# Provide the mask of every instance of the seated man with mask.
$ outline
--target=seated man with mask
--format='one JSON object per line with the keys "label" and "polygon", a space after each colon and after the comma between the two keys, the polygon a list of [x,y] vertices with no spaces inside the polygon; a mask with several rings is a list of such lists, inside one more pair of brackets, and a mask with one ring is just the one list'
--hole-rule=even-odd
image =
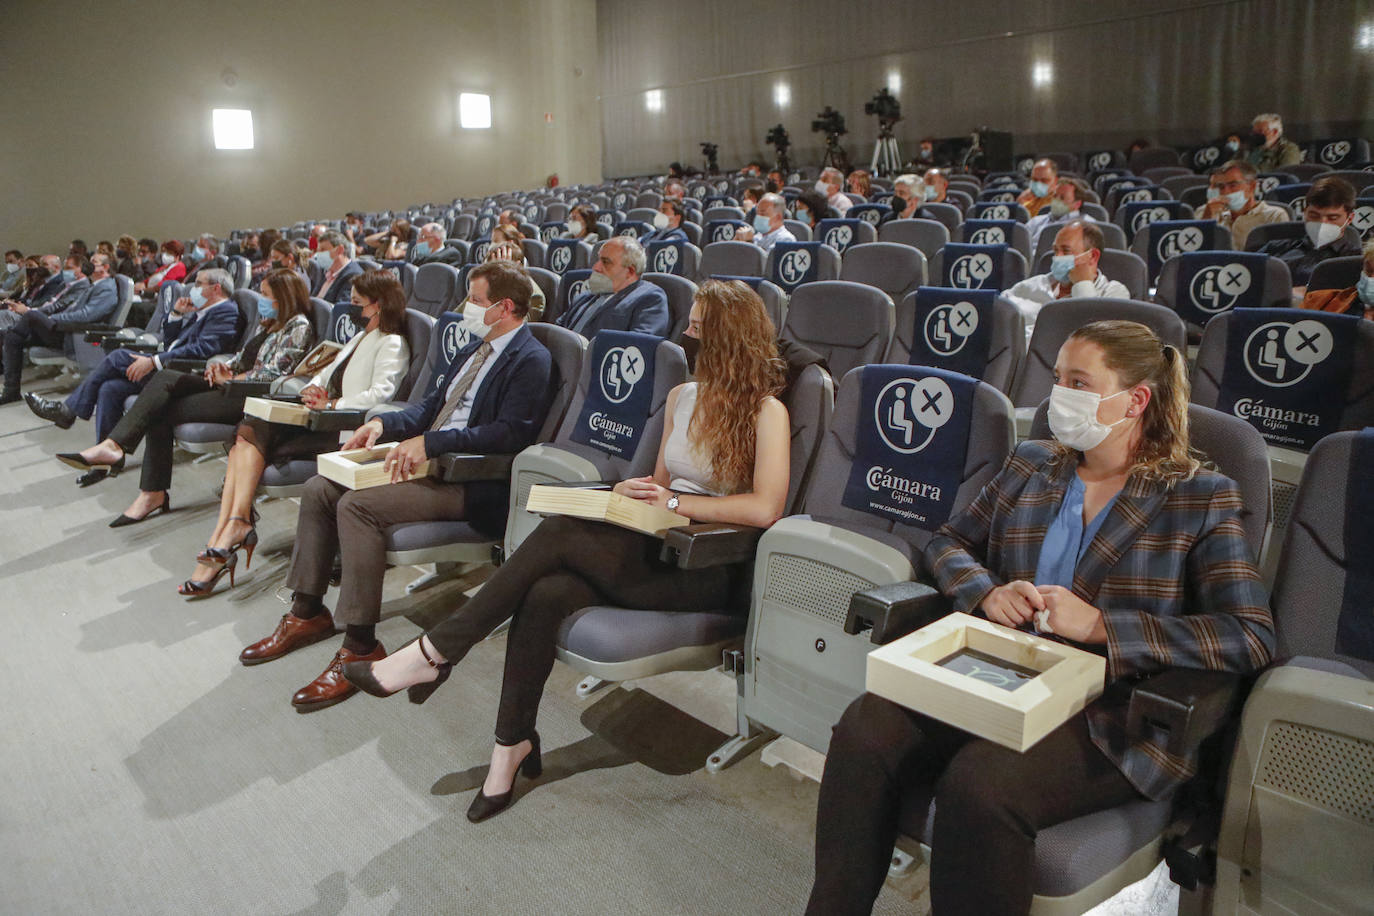
{"label": "seated man with mask", "polygon": [[641,279],[646,263],[646,255],[638,240],[623,235],[606,241],[602,246],[587,283],[587,292],[569,304],[556,319],[556,324],[570,329],[589,339],[602,330],[630,331],[666,337],[672,327],[666,294],[657,286]]}
{"label": "seated man with mask", "polygon": [[893,209],[891,218],[896,219],[920,218],[919,210],[926,199],[926,186],[920,176],[908,173],[900,176],[894,180],[893,197],[890,203]]}
{"label": "seated man with mask", "polygon": [[1360,244],[1345,240],[1345,228],[1351,221],[1355,204],[1355,189],[1350,183],[1339,177],[1323,177],[1314,181],[1306,197],[1303,218],[1306,230],[1304,235],[1296,238],[1276,239],[1263,245],[1259,252],[1279,258],[1288,264],[1294,286],[1294,296],[1300,298],[1305,295],[1308,282],[1315,267],[1323,261],[1336,257],[1361,255]]}
{"label": "seated man with mask", "polygon": [[770,251],[776,243],[796,241],[795,235],[784,225],[785,211],[785,200],[781,195],[769,193],[761,197],[755,209],[751,227],[739,230],[735,233],[735,240],[744,241],[752,241],[765,252]]}
{"label": "seated man with mask", "polygon": [[1050,273],[1028,277],[1003,293],[1025,317],[1027,341],[1031,336],[1036,318],[1043,305],[1058,299],[1077,298],[1103,298],[1130,299],[1129,291],[1122,283],[1108,279],[1098,268],[1104,242],[1102,232],[1094,223],[1083,220],[1075,220],[1059,230],[1055,238]]}
{"label": "seated man with mask", "polygon": [[1195,210],[1196,219],[1213,219],[1220,225],[1230,229],[1234,248],[1242,251],[1250,231],[1258,225],[1287,221],[1290,216],[1285,209],[1256,199],[1258,172],[1250,163],[1237,159],[1217,167],[1210,175],[1207,202]]}
{"label": "seated man with mask", "polygon": [[1049,159],[1042,159],[1034,163],[1028,188],[1018,196],[1017,202],[1026,208],[1030,216],[1034,217],[1044,208],[1049,206],[1058,184],[1058,168],[1056,163]]}
{"label": "seated man with mask", "polygon": [[1053,228],[1057,231],[1060,226],[1078,219],[1092,222],[1094,218],[1081,212],[1081,206],[1089,189],[1085,183],[1078,179],[1063,179],[1059,183],[1050,201],[1049,207],[1030,219],[1026,225],[1030,238],[1031,250],[1035,252],[1038,239],[1043,231],[1048,228]]}
{"label": "seated man with mask", "polygon": [[1258,115],[1253,119],[1250,146],[1249,162],[1256,168],[1257,172],[1268,172],[1279,171],[1288,166],[1300,164],[1302,156],[1298,145],[1285,137],[1282,119],[1278,114],[1266,113]]}
{"label": "seated man with mask", "polygon": [[418,267],[431,263],[442,263],[459,269],[467,259],[464,253],[446,244],[443,225],[432,222],[420,228],[417,240],[408,253],[408,261]]}
{"label": "seated man with mask", "polygon": [[311,295],[333,304],[350,303],[352,280],[363,272],[363,267],[352,258],[352,245],[342,233],[334,230],[328,230],[318,238],[316,251],[311,259],[321,272],[320,282],[311,289]]}
{"label": "seated man with mask", "polygon": [[222,266],[223,262],[219,258],[221,245],[218,239],[210,233],[204,233],[199,236],[196,246],[192,249],[191,256],[195,263],[188,271],[183,283],[192,283],[200,271]]}
{"label": "seated man with mask", "polygon": [[924,201],[935,203],[948,203],[946,195],[948,187],[948,179],[943,171],[937,168],[930,168],[924,172],[922,178],[924,185]]}
{"label": "seated man with mask", "polygon": [[651,242],[678,240],[687,240],[687,234],[681,227],[685,210],[682,202],[679,198],[665,197],[658,209],[653,221],[654,230],[639,241],[646,246]]}
{"label": "seated man with mask", "polygon": [[826,197],[827,206],[843,219],[853,204],[849,197],[842,193],[844,177],[839,168],[829,167],[822,171],[814,186],[816,192]]}

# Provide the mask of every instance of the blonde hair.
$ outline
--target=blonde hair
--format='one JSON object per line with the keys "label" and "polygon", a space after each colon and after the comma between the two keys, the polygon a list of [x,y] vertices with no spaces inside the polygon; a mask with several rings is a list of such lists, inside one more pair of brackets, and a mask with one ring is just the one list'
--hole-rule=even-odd
{"label": "blonde hair", "polygon": [[1151,329],[1141,323],[1122,320],[1100,320],[1084,325],[1071,334],[1070,338],[1092,343],[1102,349],[1105,366],[1115,372],[1125,389],[1144,384],[1151,389],[1151,398],[1140,420],[1140,435],[1129,474],[1170,484],[1193,477],[1203,464],[1190,448],[1188,410],[1190,391],[1184,357],[1175,347],[1163,343]]}

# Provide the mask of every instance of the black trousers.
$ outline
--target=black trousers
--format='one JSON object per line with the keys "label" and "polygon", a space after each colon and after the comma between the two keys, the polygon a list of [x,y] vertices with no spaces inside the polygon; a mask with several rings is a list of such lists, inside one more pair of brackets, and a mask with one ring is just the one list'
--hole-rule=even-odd
{"label": "black trousers", "polygon": [[4,334],[0,351],[3,355],[5,388],[15,390],[19,388],[24,358],[24,350],[31,346],[42,346],[58,349],[64,347],[65,333],[57,328],[55,321],[50,316],[31,310],[23,315],[20,322]]}
{"label": "black trousers", "polygon": [[721,609],[729,606],[738,572],[734,567],[685,571],[658,561],[662,540],[603,523],[556,517],[544,520],[471,600],[426,635],[445,658],[455,663],[506,618],[513,617],[508,639],[503,683],[495,734],[498,743],[510,746],[533,736],[542,690],[554,663],[558,630],[565,617],[581,608],[601,604],[650,610],[697,611]]}
{"label": "black trousers", "polygon": [[1114,763],[1092,744],[1084,715],[1075,716],[1024,753],[1007,749],[869,693],[852,703],[834,729],[819,796],[816,835],[816,875],[807,914],[869,914],[883,883],[898,830],[904,794],[934,787],[936,803],[930,882],[933,914],[1025,914],[1033,898],[1036,831],[1070,819],[1131,801],[1139,796]]}
{"label": "black trousers", "polygon": [[140,489],[147,492],[167,490],[171,483],[174,452],[173,435],[176,425],[189,422],[234,423],[243,417],[244,397],[226,395],[222,389],[212,388],[200,374],[165,369],[155,372],[134,403],[109,435],[126,453],[136,449],[141,441],[147,440],[141,472]]}

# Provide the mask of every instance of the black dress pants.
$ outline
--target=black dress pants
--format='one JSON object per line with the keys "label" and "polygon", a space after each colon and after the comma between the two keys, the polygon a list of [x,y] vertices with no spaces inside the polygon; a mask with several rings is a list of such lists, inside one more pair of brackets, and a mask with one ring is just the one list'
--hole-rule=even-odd
{"label": "black dress pants", "polygon": [[141,437],[146,445],[141,472],[140,489],[146,492],[166,491],[171,485],[174,452],[174,429],[180,424],[194,422],[234,424],[243,417],[244,397],[227,395],[223,389],[211,388],[200,375],[161,369],[146,386],[134,404],[111,433],[110,437],[126,452],[136,448]]}
{"label": "black dress pants", "polygon": [[1126,803],[1140,796],[1116,766],[1091,742],[1085,716],[1078,714],[1024,753],[1012,751],[869,693],[852,703],[834,729],[819,796],[816,835],[816,875],[807,914],[869,914],[884,881],[898,828],[904,793],[934,786],[936,803],[930,881],[932,912],[937,916],[1024,914],[1030,910],[1034,884],[1036,831],[1073,818]]}
{"label": "black dress pants", "polygon": [[607,524],[560,517],[545,519],[467,604],[426,634],[446,660],[455,663],[505,619],[513,617],[508,639],[502,691],[495,734],[499,744],[512,745],[533,736],[542,690],[554,663],[558,630],[565,617],[581,608],[601,604],[646,610],[687,611],[718,610],[729,606],[738,572],[736,566],[686,571],[658,560],[663,540]]}

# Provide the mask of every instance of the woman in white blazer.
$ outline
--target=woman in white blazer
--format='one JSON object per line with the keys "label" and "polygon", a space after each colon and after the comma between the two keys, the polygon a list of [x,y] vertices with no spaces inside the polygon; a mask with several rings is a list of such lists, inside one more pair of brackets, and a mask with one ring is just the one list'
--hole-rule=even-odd
{"label": "woman in white blazer", "polygon": [[[405,296],[400,283],[387,271],[369,271],[355,278],[351,295],[352,304],[361,308],[365,325],[301,391],[302,404],[312,409],[369,409],[394,398],[410,364],[410,348],[405,333]],[[231,448],[217,525],[205,549],[198,555],[196,571],[178,589],[184,597],[208,595],[225,572],[232,574],[238,549],[244,548],[246,569],[258,540],[253,503],[261,476],[269,460],[312,456],[338,447],[339,433],[311,431],[301,427],[276,424],[246,416],[237,428],[235,445]]]}

